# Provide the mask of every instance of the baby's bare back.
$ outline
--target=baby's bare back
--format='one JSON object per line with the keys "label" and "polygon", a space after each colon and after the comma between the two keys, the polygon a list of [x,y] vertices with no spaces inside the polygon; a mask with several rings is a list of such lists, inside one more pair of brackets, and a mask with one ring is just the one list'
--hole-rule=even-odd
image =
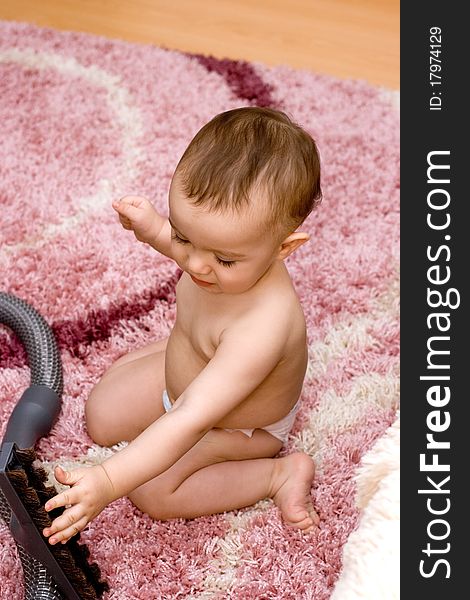
{"label": "baby's bare back", "polygon": [[[286,269],[282,264],[268,281],[243,294],[225,295],[213,295],[195,285],[185,272],[177,285],[177,318],[166,348],[165,375],[167,390],[172,403],[176,400],[205,367],[215,354],[223,333],[249,318],[256,324],[256,318],[266,318],[266,311],[272,311],[276,318],[288,319],[285,338],[282,342],[283,352],[279,359],[255,390],[217,423],[218,428],[253,428],[266,426],[283,418],[295,404],[300,395],[307,364],[307,351],[305,321],[302,310]],[[217,402],[217,390],[208,390],[206,402]],[[237,359],[243,361],[245,356],[239,355]]]}

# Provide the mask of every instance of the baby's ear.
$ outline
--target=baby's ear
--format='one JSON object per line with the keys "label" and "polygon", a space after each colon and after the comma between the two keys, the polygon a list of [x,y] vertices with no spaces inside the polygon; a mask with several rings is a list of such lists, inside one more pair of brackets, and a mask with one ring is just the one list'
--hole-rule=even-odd
{"label": "baby's ear", "polygon": [[307,242],[310,238],[309,234],[302,232],[294,232],[284,239],[280,246],[278,255],[277,259],[283,260],[291,254],[299,247],[303,244]]}

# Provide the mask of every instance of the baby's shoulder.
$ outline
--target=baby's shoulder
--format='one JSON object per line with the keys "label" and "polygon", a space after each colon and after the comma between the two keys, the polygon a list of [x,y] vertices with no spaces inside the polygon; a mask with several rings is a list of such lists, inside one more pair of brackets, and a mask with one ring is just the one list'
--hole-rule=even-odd
{"label": "baby's shoulder", "polygon": [[305,319],[301,304],[298,297],[293,289],[285,286],[275,288],[266,290],[266,293],[257,298],[257,302],[253,303],[245,315],[242,321],[246,320],[258,324],[258,328],[271,328],[275,329],[279,332],[284,332],[284,336],[290,336],[293,330],[301,329],[305,327]]}
{"label": "baby's shoulder", "polygon": [[265,306],[269,308],[271,311],[286,314],[286,319],[290,315],[292,318],[296,318],[297,314],[303,312],[299,298],[292,283],[291,279],[287,276],[280,281],[264,290],[263,299]]}

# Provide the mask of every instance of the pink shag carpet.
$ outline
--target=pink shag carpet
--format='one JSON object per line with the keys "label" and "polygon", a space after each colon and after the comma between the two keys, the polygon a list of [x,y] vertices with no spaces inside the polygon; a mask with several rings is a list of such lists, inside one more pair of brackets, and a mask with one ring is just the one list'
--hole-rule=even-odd
{"label": "pink shag carpet", "polygon": [[[92,386],[118,355],[168,334],[175,316],[176,265],[137,241],[120,227],[110,201],[130,192],[151,196],[160,211],[167,212],[167,194],[174,167],[195,132],[217,113],[242,105],[272,106],[287,112],[317,138],[323,164],[323,203],[304,225],[313,238],[287,262],[307,316],[310,350],[310,361],[299,414],[285,452],[302,449],[314,456],[319,469],[312,491],[321,519],[320,531],[307,537],[282,525],[277,508],[268,500],[239,511],[190,521],[154,522],[124,498],[107,507],[82,535],[111,585],[110,599],[328,599],[342,570],[342,548],[358,522],[354,476],[362,457],[393,423],[398,403],[398,269],[399,125],[394,95],[360,81],[344,81],[306,71],[203,56],[14,23],[0,23],[0,220],[0,287],[32,303],[52,325],[62,352],[65,382],[63,411],[50,436],[40,442],[38,452],[45,461],[83,461],[102,452],[86,434],[83,405]],[[5,328],[0,328],[0,409],[1,433],[17,398],[30,380],[23,348]],[[0,586],[3,598],[23,598],[21,567],[6,526],[0,523]]]}

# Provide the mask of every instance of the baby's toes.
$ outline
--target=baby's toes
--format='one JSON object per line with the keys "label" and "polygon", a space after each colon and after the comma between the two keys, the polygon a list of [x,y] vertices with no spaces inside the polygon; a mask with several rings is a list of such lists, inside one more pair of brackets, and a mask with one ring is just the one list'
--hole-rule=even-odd
{"label": "baby's toes", "polygon": [[314,525],[318,526],[320,523],[320,518],[318,514],[314,509],[312,505],[308,510],[310,516],[314,524]]}
{"label": "baby's toes", "polygon": [[313,521],[309,513],[304,509],[299,511],[292,511],[285,520],[288,525],[301,529],[305,529],[313,525]]}
{"label": "baby's toes", "polygon": [[311,524],[311,525],[300,531],[304,534],[309,534],[315,531],[318,531],[318,526],[315,524]]}

